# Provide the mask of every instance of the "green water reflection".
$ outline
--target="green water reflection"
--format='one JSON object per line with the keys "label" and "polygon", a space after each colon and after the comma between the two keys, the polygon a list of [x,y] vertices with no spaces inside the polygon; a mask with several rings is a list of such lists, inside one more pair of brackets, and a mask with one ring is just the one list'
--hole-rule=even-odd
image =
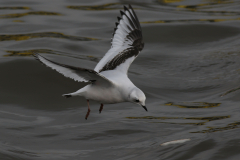
{"label": "green water reflection", "polygon": [[200,131],[192,132],[189,133],[209,133],[221,131],[229,130],[239,128],[240,122],[233,122],[235,123],[231,123],[224,127],[206,127],[210,129]]}
{"label": "green water reflection", "polygon": [[165,105],[170,106],[175,106],[181,108],[197,109],[200,108],[209,108],[216,107],[220,106],[221,103],[216,103],[200,102],[184,102],[176,104],[172,102],[168,102],[170,103],[166,103]]}
{"label": "green water reflection", "polygon": [[76,56],[67,54],[60,51],[51,50],[47,49],[34,49],[32,50],[13,51],[9,51],[11,50],[5,51],[5,52],[9,53],[3,56],[5,57],[20,56],[32,56],[34,52],[35,53],[44,53],[64,56],[68,55],[66,56],[69,57],[77,59],[86,59],[91,61],[98,62],[99,60],[99,59],[93,56],[87,55],[80,55]]}
{"label": "green water reflection", "polygon": [[[179,8],[183,8],[193,12],[199,10],[197,9],[201,9],[212,8],[216,6],[214,5],[225,4],[234,3],[234,1],[232,0],[204,0],[202,1],[203,3],[192,5],[178,5],[175,7]],[[169,5],[174,6],[170,3],[175,3],[184,1],[186,0],[157,0],[157,2],[167,4],[171,4]]]}
{"label": "green water reflection", "polygon": [[116,5],[120,5],[122,3],[106,3],[108,4],[99,5],[83,6],[68,6],[66,7],[71,9],[86,10],[111,10],[118,9],[122,9],[122,6],[118,8],[116,8]]}
{"label": "green water reflection", "polygon": [[99,40],[95,38],[85,37],[80,37],[76,36],[66,35],[62,33],[56,32],[43,32],[41,33],[35,33],[25,34],[9,35],[0,35],[0,41],[8,41],[12,40],[19,41],[26,40],[34,38],[44,38],[46,37],[51,38],[55,38],[66,39],[78,41],[88,41]]}
{"label": "green water reflection", "polygon": [[165,3],[174,3],[183,1],[185,0],[158,0],[158,2]]}
{"label": "green water reflection", "polygon": [[136,117],[125,117],[128,119],[140,119],[157,120],[164,120],[173,119],[190,120],[195,120],[193,121],[198,120],[202,121],[204,122],[199,122],[187,123],[171,122],[150,122],[153,123],[164,123],[173,124],[190,125],[204,125],[208,122],[218,120],[227,119],[225,118],[230,118],[229,114],[228,116],[220,116],[204,117],[156,117],[152,116]]}
{"label": "green water reflection", "polygon": [[32,50],[18,51],[5,51],[10,54],[4,55],[5,57],[12,56],[30,56],[34,53],[43,53],[54,54],[55,52],[51,50],[47,49],[36,49]]}
{"label": "green water reflection", "polygon": [[25,10],[29,10],[31,8],[27,7],[0,7],[0,9],[5,10],[3,9],[10,10],[21,10],[21,9]]}
{"label": "green water reflection", "polygon": [[239,18],[235,18],[231,19],[232,18],[228,19],[193,19],[177,20],[164,20],[150,21],[140,22],[144,24],[145,22],[145,24],[148,23],[169,23],[184,22],[198,22],[196,21],[201,22],[215,22],[230,21],[235,21],[240,20],[240,16]]}
{"label": "green water reflection", "polygon": [[[187,125],[195,125],[199,126],[200,125],[204,125],[209,122],[212,121],[221,120],[226,119],[232,117],[229,115],[225,116],[221,116],[203,117],[156,117],[152,116],[136,117],[125,117],[128,119],[133,119],[138,120],[136,119],[147,120],[160,120],[158,121],[150,121],[150,123],[163,123],[170,124]],[[209,129],[199,131],[191,132],[189,133],[208,133],[227,130],[238,128],[239,128],[240,124],[240,122],[233,122],[235,123],[231,123],[224,127],[206,127]],[[174,119],[181,120],[188,120],[199,121],[203,121],[201,122],[191,122],[183,123],[171,121],[171,122],[162,121],[164,122],[159,121],[161,120],[176,120]]]}
{"label": "green water reflection", "polygon": [[233,92],[240,90],[240,87],[236,88],[235,88],[228,91],[221,95],[221,97]]}
{"label": "green water reflection", "polygon": [[23,22],[25,21],[19,20],[13,20],[13,22]]}
{"label": "green water reflection", "polygon": [[180,5],[176,7],[178,8],[182,8],[186,9],[190,11],[194,11],[192,12],[199,10],[197,9],[202,9],[211,8],[215,5],[224,4],[230,3],[234,3],[234,1],[230,0],[221,0],[217,1],[213,0],[207,3],[200,4],[194,5]]}
{"label": "green water reflection", "polygon": [[8,14],[0,15],[0,19],[11,18],[17,18],[29,15],[53,15],[58,16],[62,15],[60,13],[52,12],[38,11],[34,11],[36,12],[32,12],[20,13]]}

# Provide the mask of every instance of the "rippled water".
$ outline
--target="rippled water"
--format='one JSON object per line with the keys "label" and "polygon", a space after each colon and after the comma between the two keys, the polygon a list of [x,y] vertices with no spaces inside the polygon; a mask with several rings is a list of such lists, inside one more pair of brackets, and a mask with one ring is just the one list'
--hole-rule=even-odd
{"label": "rippled water", "polygon": [[[126,160],[153,159],[179,160],[194,159],[239,159],[240,155],[239,149],[240,145],[240,120],[239,116],[240,108],[240,44],[240,0],[184,0],[120,1],[96,1],[58,0],[46,1],[18,0],[20,1],[0,1],[0,74],[0,158],[5,160],[60,159]],[[145,44],[145,48],[132,65],[129,72],[130,79],[146,93],[148,112],[144,111],[141,107],[130,103],[123,103],[105,106],[102,113],[98,114],[99,104],[91,101],[92,112],[88,120],[84,119],[87,109],[86,99],[76,97],[68,99],[62,98],[62,94],[72,92],[84,86],[84,84],[75,82],[42,65],[31,56],[33,52],[38,52],[52,60],[81,67],[93,68],[110,47],[110,40],[117,17],[124,4],[129,4],[133,5],[141,22]],[[175,144],[167,142],[181,139],[187,139]]]}

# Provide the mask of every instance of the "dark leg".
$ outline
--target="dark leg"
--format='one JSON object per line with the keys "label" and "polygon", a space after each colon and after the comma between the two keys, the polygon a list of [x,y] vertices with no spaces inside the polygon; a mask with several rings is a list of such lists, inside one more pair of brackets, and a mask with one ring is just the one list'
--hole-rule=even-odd
{"label": "dark leg", "polygon": [[101,104],[99,111],[100,114],[103,109],[103,104]]}
{"label": "dark leg", "polygon": [[85,117],[86,121],[89,115],[91,110],[90,111],[89,100],[87,100],[88,107],[88,111]]}

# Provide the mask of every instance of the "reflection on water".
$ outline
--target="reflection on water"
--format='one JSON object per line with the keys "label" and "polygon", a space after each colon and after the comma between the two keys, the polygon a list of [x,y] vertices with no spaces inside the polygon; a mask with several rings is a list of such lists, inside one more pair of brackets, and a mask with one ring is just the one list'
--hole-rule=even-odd
{"label": "reflection on water", "polygon": [[197,122],[189,123],[191,122],[186,123],[172,122],[150,122],[153,123],[163,123],[174,124],[189,125],[189,124],[192,125],[204,125],[208,122],[218,120],[227,119],[225,118],[230,118],[230,116],[221,116],[205,117],[159,117],[149,116],[146,116],[142,117],[125,117],[128,119],[144,119],[155,120],[153,119],[161,120],[176,119],[180,120],[178,119],[187,120],[200,120],[205,122]]}
{"label": "reflection on water", "polygon": [[6,51],[6,52],[11,54],[4,55],[5,57],[12,56],[30,56],[34,53],[43,53],[54,54],[54,51],[47,49],[35,49],[33,50],[19,51]]}
{"label": "reflection on water", "polygon": [[43,16],[50,15],[54,15],[58,16],[62,15],[59,13],[51,12],[39,11],[35,11],[35,12],[20,13],[8,14],[0,15],[0,19],[11,18],[17,18],[29,15],[45,15]]}
{"label": "reflection on water", "polygon": [[165,3],[172,3],[184,1],[185,0],[158,0],[158,2]]}
{"label": "reflection on water", "polygon": [[[232,3],[235,1],[231,0],[203,0],[204,3],[205,1],[208,5],[213,4],[221,4]],[[178,2],[187,1],[185,0],[157,0],[158,2],[167,3],[174,3]],[[200,6],[204,5],[206,4],[197,4]]]}
{"label": "reflection on water", "polygon": [[183,8],[188,10],[194,12],[198,11],[200,9],[204,9],[213,8],[215,4],[216,5],[221,4],[233,3],[233,1],[229,0],[230,1],[226,0],[228,1],[213,1],[212,3],[208,3],[193,5],[180,5],[176,7],[179,8]]}
{"label": "reflection on water", "polygon": [[[32,56],[34,52],[35,53],[44,53],[57,55],[66,56],[66,53],[64,53],[60,51],[51,50],[47,49],[34,49],[32,50],[15,51],[4,51],[10,54],[8,54],[4,55],[4,57],[21,56]],[[92,61],[97,62],[99,61],[99,59],[93,56],[88,55],[84,55],[74,56],[67,54],[68,57],[71,57],[77,59],[83,59]]]}
{"label": "reflection on water", "polygon": [[[83,6],[68,6],[66,7],[71,9],[86,10],[109,10],[118,9],[122,9],[123,8],[119,6],[118,8],[114,7],[117,5],[122,4],[120,3],[106,3],[108,4],[99,5]],[[111,5],[111,9],[110,7]]]}
{"label": "reflection on water", "polygon": [[202,3],[194,5],[180,5],[176,7],[179,8],[184,8],[190,11],[193,11],[194,12],[198,10],[199,9],[204,9],[211,8],[215,7],[215,5],[223,4],[234,3],[234,1],[232,0],[206,0],[207,3]]}
{"label": "reflection on water", "polygon": [[232,89],[228,91],[221,95],[221,97],[222,97],[228,94],[239,90],[240,88],[239,86],[238,88]]}
{"label": "reflection on water", "polygon": [[18,10],[22,9],[25,10],[29,10],[31,8],[27,7],[0,7],[0,9],[13,10]]}
{"label": "reflection on water", "polygon": [[233,21],[240,20],[240,18],[237,18],[233,19],[194,19],[178,20],[164,20],[150,21],[140,22],[144,24],[145,23],[168,23],[183,22],[218,22],[229,21]]}
{"label": "reflection on water", "polygon": [[[166,20],[166,18],[162,17],[163,19],[151,21],[146,21],[140,22],[144,24],[151,23],[176,23],[197,22],[215,22],[232,21],[236,21],[240,20],[240,17],[235,17],[240,15],[240,12],[238,11],[232,11],[222,10],[221,8],[218,10],[206,10],[209,9],[216,7],[216,5],[233,3],[237,3],[231,0],[216,0],[218,1],[212,0],[209,1],[211,2],[207,1],[208,2],[203,4],[189,5],[175,5],[169,4],[170,6],[175,8],[178,11],[182,11],[180,10],[184,9],[184,11],[196,12],[208,15],[211,15],[211,18],[202,18],[196,19],[192,18],[184,19],[177,18]],[[166,3],[172,3],[175,1],[168,1],[170,2],[164,2]],[[220,18],[218,17],[220,16],[224,16],[224,18]],[[165,1],[160,0],[157,2],[163,2]],[[213,18],[217,16],[218,16],[217,18]],[[231,16],[236,16],[234,17],[229,17]]]}
{"label": "reflection on water", "polygon": [[204,0],[202,1],[213,3],[218,3],[220,4],[231,3],[229,2],[233,3],[235,1],[233,0]]}
{"label": "reflection on water", "polygon": [[26,34],[10,35],[0,35],[0,41],[8,41],[12,40],[19,41],[26,40],[34,38],[46,38],[44,37],[53,38],[57,38],[73,40],[80,41],[86,41],[99,40],[95,38],[83,37],[73,36],[62,34],[64,33],[52,32],[43,32],[41,33],[34,33]]}
{"label": "reflection on water", "polygon": [[[228,4],[237,3],[236,1],[230,0],[205,0],[206,3],[201,4],[189,5],[180,5],[168,4],[171,6],[177,8],[177,11],[181,11],[181,9],[184,9],[188,11],[195,12],[206,13],[214,15],[232,16],[236,15],[240,15],[240,12],[236,11],[217,10],[205,10],[208,9],[215,8],[217,6],[221,4]],[[163,3],[167,3],[165,4],[171,3],[185,1],[183,0],[158,0],[158,2]],[[211,19],[213,21],[216,19]],[[217,20],[218,21],[221,19]],[[209,20],[206,21],[209,21],[210,19]],[[196,19],[195,21],[197,21]]]}
{"label": "reflection on water", "polygon": [[203,108],[208,108],[217,107],[222,103],[216,103],[200,102],[184,102],[176,104],[171,102],[167,103],[165,103],[165,105],[170,106],[175,106],[181,108],[188,108],[192,109]]}
{"label": "reflection on water", "polygon": [[239,128],[240,122],[233,122],[235,123],[231,123],[224,127],[206,127],[210,129],[200,131],[192,132],[190,133],[209,133],[221,131],[230,130],[234,129]]}
{"label": "reflection on water", "polygon": [[169,119],[182,119],[178,117],[160,117],[148,116],[144,116],[142,117],[125,117],[128,119],[158,119],[162,120]]}
{"label": "reflection on water", "polygon": [[166,142],[161,144],[161,146],[165,146],[173,144],[184,143],[191,140],[192,139],[179,139],[181,140],[177,140]]}
{"label": "reflection on water", "polygon": [[19,20],[13,20],[13,22],[23,22],[25,21]]}

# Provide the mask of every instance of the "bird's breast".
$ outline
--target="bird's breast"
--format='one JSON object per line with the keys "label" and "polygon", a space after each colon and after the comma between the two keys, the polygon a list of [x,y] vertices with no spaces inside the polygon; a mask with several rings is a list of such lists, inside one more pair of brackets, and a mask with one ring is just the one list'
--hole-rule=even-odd
{"label": "bird's breast", "polygon": [[87,92],[85,96],[86,99],[88,99],[100,102],[101,103],[107,104],[116,103],[125,102],[125,100],[120,91],[116,88],[110,88],[112,87],[107,88],[96,86],[93,85]]}

